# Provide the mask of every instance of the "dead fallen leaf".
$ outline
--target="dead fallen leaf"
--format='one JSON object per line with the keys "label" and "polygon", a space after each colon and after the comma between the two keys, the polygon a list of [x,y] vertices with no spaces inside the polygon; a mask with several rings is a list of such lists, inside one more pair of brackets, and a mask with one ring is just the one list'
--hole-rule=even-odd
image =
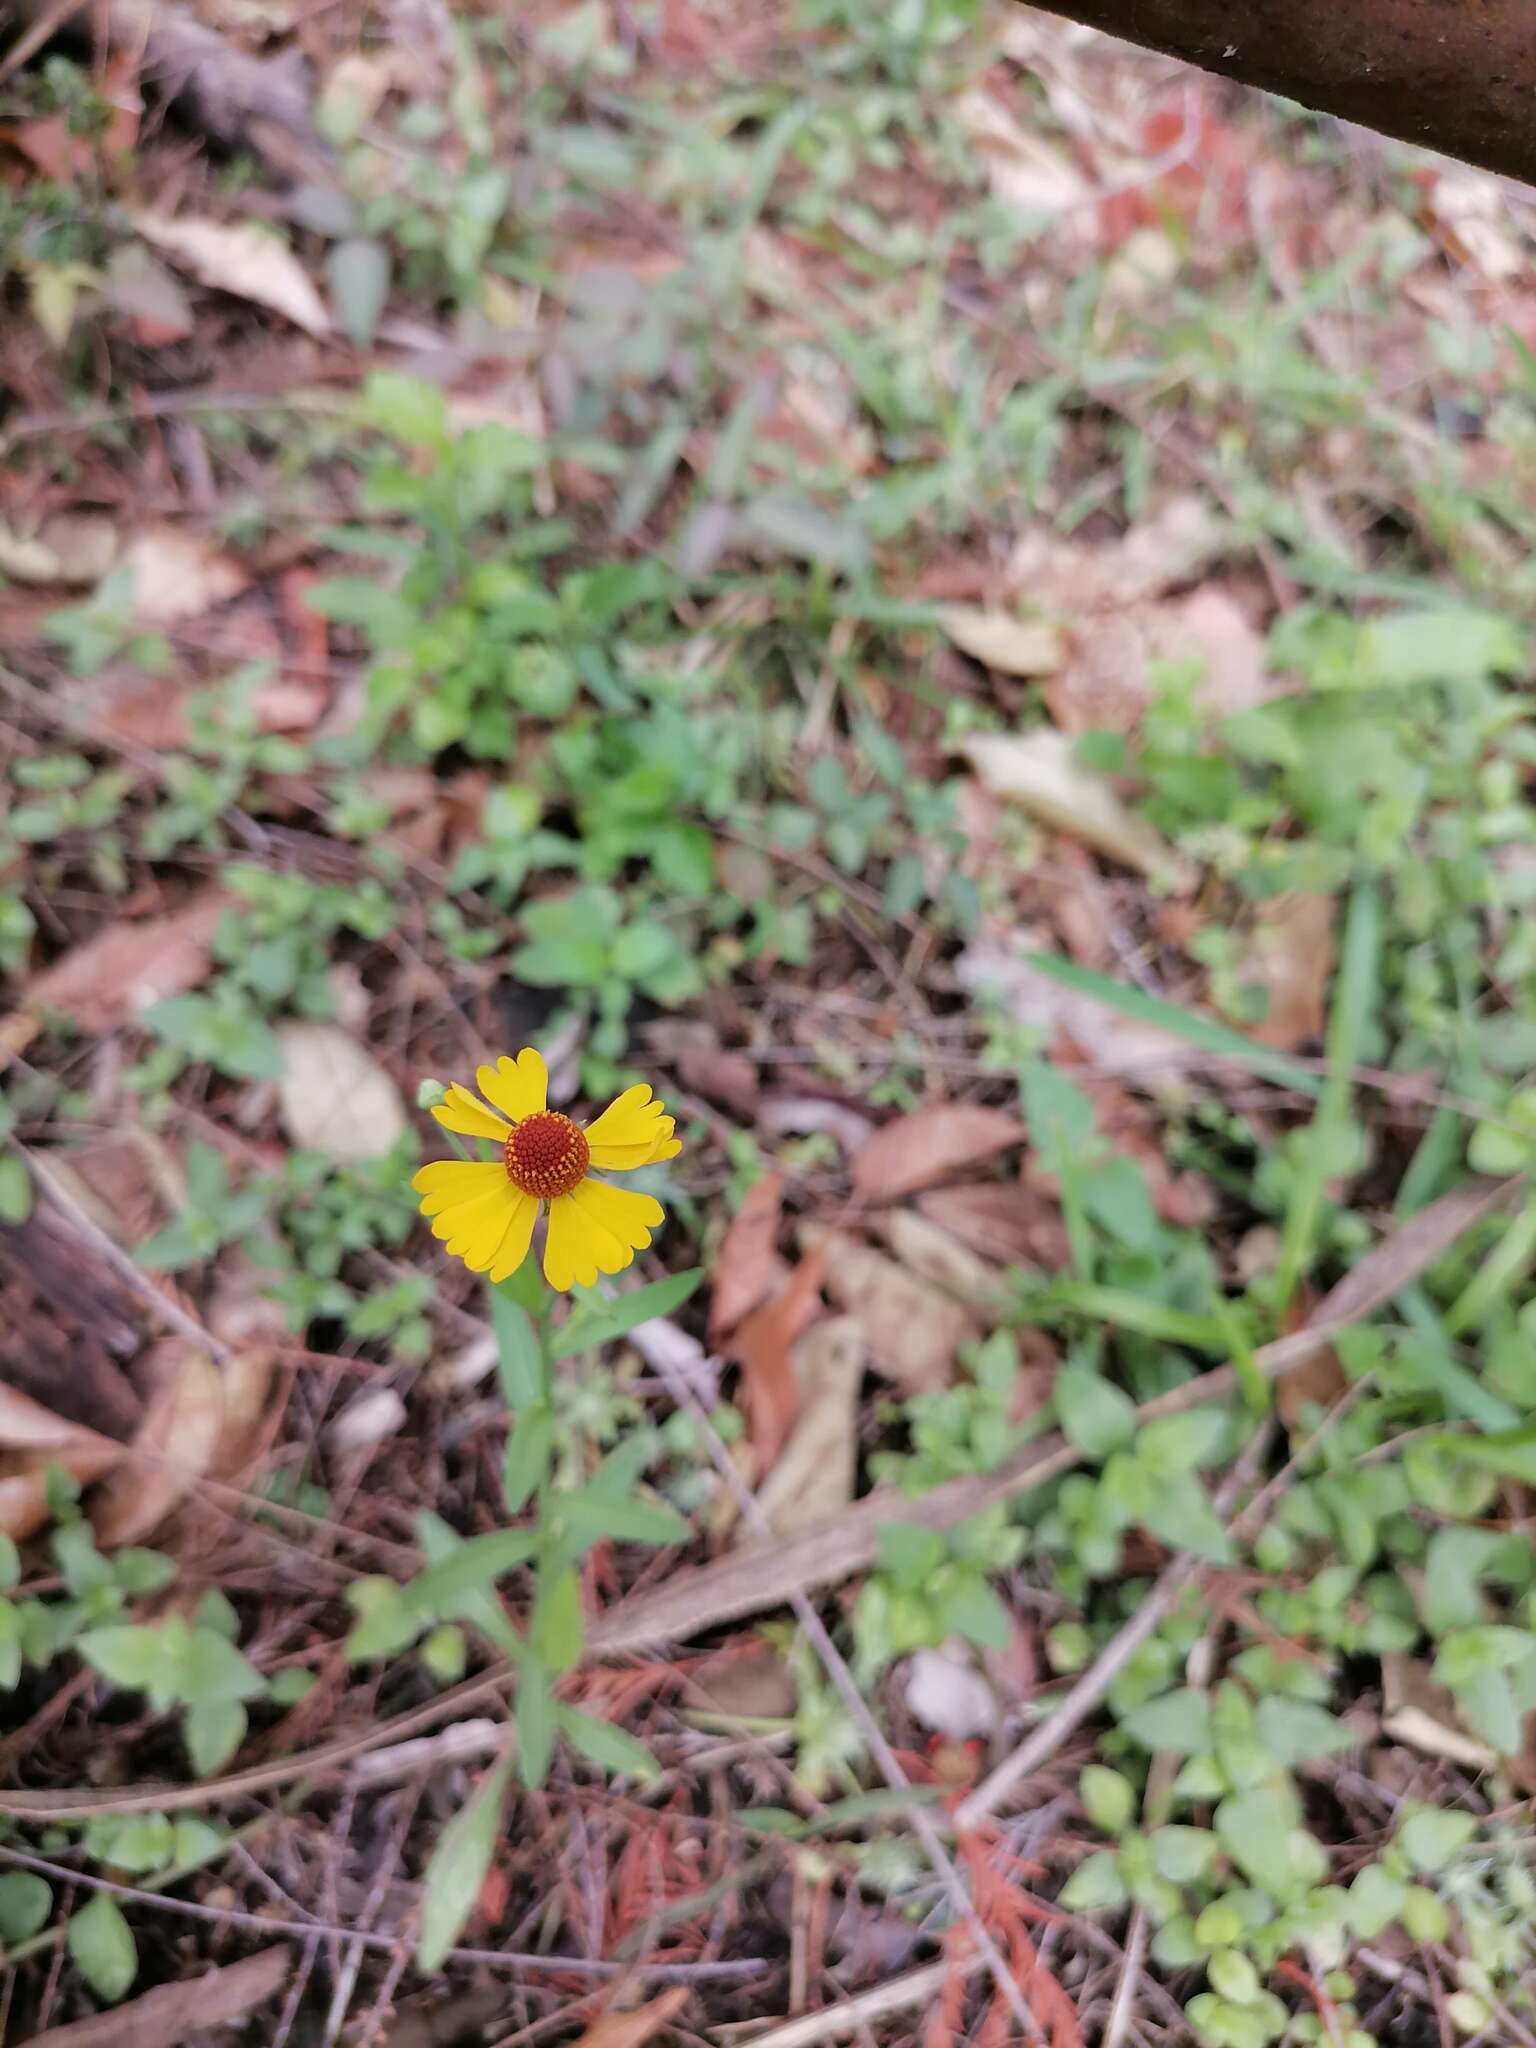
{"label": "dead fallen leaf", "polygon": [[978,87],[961,95],[954,103],[953,113],[983,161],[993,195],[1030,223],[1037,223],[1084,201],[1090,189],[1080,170],[1057,148],[1024,128],[1000,102]]}
{"label": "dead fallen leaf", "polygon": [[967,1103],[937,1103],[899,1117],[880,1128],[858,1152],[850,1165],[854,1189],[868,1201],[890,1202],[1025,1142],[1026,1130],[1018,1120],[1003,1110]]}
{"label": "dead fallen leaf", "polygon": [[209,972],[211,940],[230,899],[219,892],[207,892],[168,917],[111,926],[57,960],[26,987],[24,999],[28,1011],[57,1010],[71,1017],[83,1033],[95,1035],[117,1028],[154,1003],[197,987]]}
{"label": "dead fallen leaf", "polygon": [[204,1350],[182,1340],[168,1340],[153,1352],[148,1366],[159,1386],[132,1445],[165,1465],[133,1458],[107,1479],[91,1512],[99,1543],[104,1550],[141,1541],[174,1509],[191,1481],[208,1473],[222,1427],[223,1403],[219,1369]]}
{"label": "dead fallen leaf", "polygon": [[908,1272],[964,1302],[973,1304],[996,1293],[1001,1277],[998,1270],[941,1225],[911,1208],[897,1207],[875,1219],[895,1258]]}
{"label": "dead fallen leaf", "polygon": [[790,1359],[791,1348],[821,1311],[820,1291],[826,1262],[826,1251],[814,1250],[798,1265],[781,1291],[746,1317],[725,1347],[726,1355],[736,1360],[741,1368],[749,1437],[760,1473],[770,1470],[783,1447],[799,1409],[800,1391]]}
{"label": "dead fallen leaf", "polygon": [[715,1262],[714,1284],[709,1323],[711,1342],[715,1345],[761,1303],[782,1277],[785,1270],[776,1250],[776,1239],[781,1217],[784,1180],[782,1173],[773,1169],[751,1185],[726,1231]]}
{"label": "dead fallen leaf", "polygon": [[705,1712],[747,1718],[786,1718],[794,1714],[799,1691],[795,1675],[779,1649],[773,1644],[758,1637],[742,1648],[732,1647],[710,1654],[688,1668],[682,1691],[687,1704]]}
{"label": "dead fallen leaf", "polygon": [[331,319],[315,286],[293,253],[282,242],[251,225],[223,223],[194,216],[171,217],[147,211],[132,215],[132,223],[139,235],[204,284],[272,310],[319,339],[331,333]]}
{"label": "dead fallen leaf", "polygon": [[1262,1022],[1248,1027],[1248,1034],[1262,1044],[1290,1053],[1321,1039],[1325,1028],[1328,993],[1335,959],[1333,899],[1319,894],[1296,892],[1264,902],[1258,912],[1241,977],[1244,984],[1260,986],[1269,1000]]}
{"label": "dead fallen leaf", "polygon": [[32,2048],[172,2048],[239,2020],[278,1993],[294,1969],[292,1951],[284,1943],[242,1959],[216,1966],[198,1976],[167,1983],[107,2013],[101,2013],[33,2036]]}
{"label": "dead fallen leaf", "polygon": [[1440,1757],[1474,1770],[1494,1769],[1500,1760],[1490,1746],[1467,1729],[1450,1691],[1435,1680],[1424,1662],[1396,1651],[1382,1658],[1384,1712],[1381,1725],[1383,1734],[1425,1754]]}
{"label": "dead fallen leaf", "polygon": [[917,1650],[908,1661],[904,1689],[905,1705],[918,1723],[952,1741],[963,1742],[995,1735],[1001,1720],[1000,1702],[991,1684],[962,1646],[950,1645]]}
{"label": "dead fallen leaf", "polygon": [[88,514],[62,514],[44,521],[34,535],[19,535],[0,525],[0,571],[17,583],[85,587],[96,584],[110,569],[118,551],[118,532],[108,519]]}
{"label": "dead fallen leaf", "polygon": [[1022,619],[1005,610],[955,604],[941,607],[940,623],[949,640],[963,652],[994,671],[1027,679],[1051,674],[1063,664],[1067,654],[1066,638],[1060,627],[1047,621]]}
{"label": "dead fallen leaf", "polygon": [[1071,738],[1047,726],[1022,734],[971,734],[958,747],[991,793],[1015,801],[1044,824],[1082,840],[1115,861],[1150,877],[1166,877],[1175,887],[1186,887],[1192,879],[1188,865],[1151,825],[1128,809],[1104,778],[1075,761]]}
{"label": "dead fallen leaf", "polygon": [[1057,1271],[1067,1267],[1070,1251],[1058,1207],[1035,1189],[1013,1180],[969,1183],[927,1191],[918,1197],[917,1208],[922,1215],[987,1259]]}
{"label": "dead fallen leaf", "polygon": [[776,1535],[782,1536],[838,1513],[852,1500],[857,1464],[859,1388],[864,1368],[864,1348],[859,1322],[849,1315],[819,1321],[796,1342],[790,1362],[800,1391],[800,1411],[784,1448],[758,1491],[758,1503]]}
{"label": "dead fallen leaf", "polygon": [[346,1164],[383,1158],[408,1126],[408,1118],[401,1091],[371,1053],[337,1024],[291,1020],[276,1027],[284,1058],[284,1070],[279,1082],[279,1108],[285,1131],[296,1147],[325,1153]]}
{"label": "dead fallen leaf", "polygon": [[1125,1074],[1150,1087],[1180,1080],[1199,1066],[1199,1056],[1182,1041],[1148,1025],[1129,1020],[1108,1005],[1064,986],[1013,950],[993,941],[980,940],[956,961],[957,978],[969,989],[990,991],[1004,1001],[1017,1023],[1050,1037],[1063,1032],[1083,1056],[1103,1074]]}
{"label": "dead fallen leaf", "polygon": [[47,1468],[56,1463],[85,1485],[111,1469],[123,1456],[122,1446],[97,1433],[71,1423],[9,1385],[0,1382],[0,1531],[19,1543],[45,1525],[54,1516],[48,1493]]}
{"label": "dead fallen leaf", "polygon": [[132,571],[134,617],[140,624],[166,626],[195,618],[229,601],[247,587],[249,578],[239,565],[205,536],[171,526],[157,524],[137,532],[125,551],[121,565]]}
{"label": "dead fallen leaf", "polygon": [[848,1104],[824,1097],[775,1094],[763,1098],[759,1106],[758,1121],[762,1129],[770,1135],[799,1134],[825,1132],[832,1136],[847,1155],[851,1156],[875,1133],[876,1125],[867,1115]]}
{"label": "dead fallen leaf", "polygon": [[838,1304],[858,1318],[865,1340],[870,1368],[909,1393],[939,1390],[951,1382],[959,1346],[981,1336],[980,1324],[962,1306],[850,1234],[807,1229],[805,1236],[826,1258],[826,1287]]}
{"label": "dead fallen leaf", "polygon": [[1204,669],[1192,692],[1195,703],[1214,719],[1254,707],[1273,694],[1265,664],[1263,639],[1248,610],[1229,589],[1209,584],[1185,597],[1131,604],[1081,616],[1075,621],[1070,656],[1044,683],[1044,697],[1053,721],[1061,731],[1074,735],[1090,731],[1135,732],[1157,696],[1157,664],[1198,658]]}
{"label": "dead fallen leaf", "polygon": [[669,2024],[688,2002],[691,1993],[687,1986],[675,1986],[639,2007],[626,2011],[608,2011],[571,2044],[571,2048],[643,2048],[661,2028]]}
{"label": "dead fallen leaf", "polygon": [[108,263],[105,290],[108,307],[125,323],[131,340],[146,348],[162,347],[188,338],[194,330],[195,318],[189,297],[171,271],[142,246],[124,242],[114,249]]}
{"label": "dead fallen leaf", "polygon": [[[1305,1425],[1304,1409],[1327,1410],[1348,1391],[1349,1382],[1335,1350],[1327,1345],[1279,1375],[1275,1382],[1275,1406],[1286,1429],[1293,1434]],[[1306,1326],[1315,1311],[1315,1299],[1304,1291],[1294,1302],[1284,1322],[1283,1333],[1288,1335]]]}

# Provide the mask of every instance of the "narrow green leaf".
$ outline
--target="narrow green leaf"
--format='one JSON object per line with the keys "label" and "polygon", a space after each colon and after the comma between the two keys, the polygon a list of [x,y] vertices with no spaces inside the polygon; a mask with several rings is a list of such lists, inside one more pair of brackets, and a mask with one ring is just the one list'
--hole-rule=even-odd
{"label": "narrow green leaf", "polygon": [[424,1877],[422,1916],[417,1948],[417,1967],[425,1973],[437,1972],[458,1939],[478,1901],[501,1828],[502,1809],[514,1761],[511,1755],[500,1760],[486,1774],[467,1805],[448,1822],[435,1846]]}
{"label": "narrow green leaf", "polygon": [[605,1539],[663,1546],[687,1543],[691,1534],[688,1523],[671,1507],[636,1498],[620,1499],[597,1495],[587,1490],[560,1500],[560,1515],[565,1527],[588,1543]]}
{"label": "narrow green leaf", "polygon": [[559,1707],[555,1718],[559,1731],[575,1748],[605,1771],[646,1781],[659,1775],[659,1765],[646,1747],[624,1731],[607,1722],[571,1708]]}
{"label": "narrow green leaf", "polygon": [[541,1662],[531,1654],[525,1661],[515,1701],[520,1766],[523,1782],[535,1790],[544,1783],[551,1763],[556,1729],[556,1707],[548,1674]]}
{"label": "narrow green leaf", "polygon": [[489,1589],[499,1577],[530,1560],[537,1547],[537,1535],[529,1529],[499,1530],[463,1541],[445,1557],[430,1565],[403,1590],[403,1600],[413,1615],[441,1615],[465,1593]]}
{"label": "narrow green leaf", "polygon": [[545,1374],[537,1329],[526,1308],[510,1296],[506,1287],[494,1287],[490,1292],[492,1322],[498,1348],[498,1369],[503,1397],[510,1411],[517,1415],[541,1402],[546,1397]]}
{"label": "narrow green leaf", "polygon": [[645,1321],[672,1313],[692,1296],[703,1278],[703,1268],[694,1268],[668,1277],[608,1301],[583,1303],[560,1328],[552,1333],[550,1355],[556,1360],[595,1348],[623,1335]]}
{"label": "narrow green leaf", "polygon": [[516,1416],[506,1444],[503,1478],[504,1503],[508,1514],[518,1514],[544,1482],[549,1472],[554,1442],[554,1417],[550,1408],[540,1403]]}

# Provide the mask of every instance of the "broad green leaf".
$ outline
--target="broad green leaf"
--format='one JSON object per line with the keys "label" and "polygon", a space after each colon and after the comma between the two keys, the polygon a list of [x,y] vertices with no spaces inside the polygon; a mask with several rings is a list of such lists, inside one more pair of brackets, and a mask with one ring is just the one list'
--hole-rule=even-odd
{"label": "broad green leaf", "polygon": [[1416,1869],[1424,1874],[1443,1870],[1471,1840],[1479,1825],[1475,1816],[1452,1809],[1422,1809],[1411,1814],[1401,1823],[1397,1840]]}
{"label": "broad green leaf", "polygon": [[1442,1432],[1419,1439],[1419,1448],[1451,1453],[1482,1470],[1529,1484],[1536,1484],[1536,1428],[1528,1425],[1517,1429],[1477,1435]]}
{"label": "broad green leaf", "polygon": [[942,1603],[945,1622],[956,1634],[981,1647],[1002,1651],[1008,1648],[1013,1639],[1012,1627],[1007,1609],[992,1587],[976,1573],[967,1572],[956,1576],[954,1583],[946,1587]]}
{"label": "broad green leaf", "polygon": [[206,1777],[221,1770],[237,1752],[249,1728],[245,1707],[235,1700],[211,1700],[187,1708],[184,1721],[184,1733],[189,1757],[195,1777]]}
{"label": "broad green leaf", "polygon": [[424,1874],[422,1911],[416,1958],[418,1968],[427,1975],[438,1971],[463,1930],[478,1901],[501,1829],[502,1810],[514,1760],[508,1755],[487,1772],[469,1801],[449,1822],[438,1839]]}
{"label": "broad green leaf", "polygon": [[214,1629],[198,1626],[190,1630],[181,1655],[177,1673],[177,1690],[179,1697],[192,1706],[210,1706],[265,1696],[266,1680],[234,1645]]}
{"label": "broad green leaf", "polygon": [[1381,1864],[1367,1864],[1356,1874],[1349,1888],[1350,1900],[1349,1913],[1351,1927],[1358,1938],[1367,1941],[1375,1940],[1398,1917],[1409,1889],[1402,1879],[1389,1874]]}
{"label": "broad green leaf", "polygon": [[1190,1688],[1182,1688],[1144,1703],[1119,1717],[1121,1729],[1148,1751],[1190,1756],[1208,1753],[1212,1744],[1211,1707],[1208,1695]]}
{"label": "broad green leaf", "polygon": [[1054,1385],[1056,1413],[1061,1428],[1070,1443],[1087,1458],[1101,1460],[1130,1441],[1136,1426],[1135,1405],[1126,1393],[1086,1365],[1068,1364],[1058,1372]]}
{"label": "broad green leaf", "polygon": [[1111,1850],[1102,1850],[1092,1854],[1080,1864],[1067,1881],[1060,1894],[1060,1903],[1067,1911],[1082,1912],[1119,1907],[1125,1903],[1128,1895],[1125,1882],[1120,1872],[1116,1853]]}
{"label": "broad green leaf", "polygon": [[355,1582],[345,1590],[348,1602],[358,1617],[344,1642],[345,1655],[355,1663],[390,1657],[411,1646],[421,1631],[424,1610],[411,1602],[395,1582],[381,1576],[370,1576]]}
{"label": "broad green leaf", "polygon": [[1235,1794],[1220,1803],[1215,1812],[1215,1830],[1230,1858],[1252,1883],[1275,1894],[1277,1885],[1284,1896],[1284,1881],[1291,1868],[1290,1841],[1292,1822],[1282,1803],[1267,1788]]}
{"label": "broad green leaf", "polygon": [[1195,1882],[1205,1875],[1220,1848],[1218,1837],[1210,1830],[1192,1826],[1170,1824],[1155,1828],[1149,1838],[1154,1866],[1161,1877],[1182,1884]]}
{"label": "broad green leaf", "polygon": [[72,1959],[94,1993],[109,2005],[122,1999],[131,1988],[138,1971],[138,1959],[133,1935],[116,1901],[108,1892],[98,1892],[89,1903],[70,1919],[66,1941]]}
{"label": "broad green leaf", "polygon": [[879,1567],[905,1590],[920,1590],[944,1562],[947,1546],[943,1533],[913,1523],[893,1523],[882,1526],[877,1533]]}
{"label": "broad green leaf", "polygon": [[1303,1701],[1272,1695],[1259,1701],[1256,1718],[1259,1732],[1274,1760],[1283,1765],[1302,1763],[1351,1748],[1357,1739],[1342,1722],[1322,1707]]}
{"label": "broad green leaf", "polygon": [[147,1690],[164,1668],[160,1630],[144,1624],[116,1624],[87,1631],[77,1639],[76,1647],[89,1664],[114,1684],[133,1690]]}
{"label": "broad green leaf", "polygon": [[503,1397],[509,1410],[517,1417],[543,1400],[545,1380],[537,1329],[527,1309],[508,1294],[509,1282],[491,1289],[491,1316],[498,1349],[498,1369]]}
{"label": "broad green leaf", "polygon": [[1101,1765],[1090,1764],[1081,1772],[1078,1783],[1078,1796],[1090,1820],[1103,1834],[1118,1835],[1128,1826],[1136,1808],[1137,1796],[1131,1782],[1120,1772]]}
{"label": "broad green leaf", "polygon": [[618,1499],[592,1494],[590,1489],[561,1499],[559,1507],[561,1521],[569,1531],[589,1544],[604,1539],[662,1546],[686,1543],[691,1535],[688,1523],[673,1509],[661,1503],[636,1498]]}
{"label": "broad green leaf", "polygon": [[703,1268],[692,1268],[606,1301],[586,1299],[551,1337],[551,1357],[556,1360],[604,1345],[648,1320],[671,1314],[694,1294],[703,1277]]}
{"label": "broad green leaf", "polygon": [[47,1919],[52,1907],[52,1894],[49,1885],[39,1876],[28,1871],[12,1870],[0,1875],[0,1941],[8,1946],[27,1939],[41,1928]]}
{"label": "broad green leaf", "polygon": [[1232,1546],[1219,1516],[1215,1512],[1198,1479],[1191,1475],[1177,1478],[1157,1477],[1149,1490],[1151,1496],[1141,1515],[1144,1527],[1173,1549],[1190,1552],[1208,1562],[1220,1564],[1232,1562]]}

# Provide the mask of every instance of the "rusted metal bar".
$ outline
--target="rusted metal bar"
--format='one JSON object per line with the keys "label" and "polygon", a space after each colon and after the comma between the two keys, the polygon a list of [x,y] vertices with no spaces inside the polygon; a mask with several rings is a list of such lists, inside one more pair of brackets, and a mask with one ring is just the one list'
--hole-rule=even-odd
{"label": "rusted metal bar", "polygon": [[1217,73],[1288,97],[1311,107],[1536,184],[1536,0],[1059,0],[1053,11]]}

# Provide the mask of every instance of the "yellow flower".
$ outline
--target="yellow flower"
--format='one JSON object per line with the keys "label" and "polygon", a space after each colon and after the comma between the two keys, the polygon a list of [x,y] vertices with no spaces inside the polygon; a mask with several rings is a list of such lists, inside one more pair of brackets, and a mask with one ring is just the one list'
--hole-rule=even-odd
{"label": "yellow flower", "polygon": [[473,1271],[486,1272],[495,1284],[522,1265],[542,1203],[550,1215],[543,1263],[546,1279],[557,1289],[594,1284],[599,1273],[617,1274],[651,1243],[651,1230],[664,1219],[657,1200],[592,1176],[590,1168],[624,1172],[673,1157],[682,1149],[663,1105],[643,1083],[626,1090],[585,1129],[547,1106],[548,1069],[536,1049],[527,1048],[477,1069],[476,1082],[484,1101],[456,1082],[431,1114],[449,1131],[498,1142],[503,1156],[494,1162],[439,1161],[421,1168],[412,1181],[435,1236]]}

